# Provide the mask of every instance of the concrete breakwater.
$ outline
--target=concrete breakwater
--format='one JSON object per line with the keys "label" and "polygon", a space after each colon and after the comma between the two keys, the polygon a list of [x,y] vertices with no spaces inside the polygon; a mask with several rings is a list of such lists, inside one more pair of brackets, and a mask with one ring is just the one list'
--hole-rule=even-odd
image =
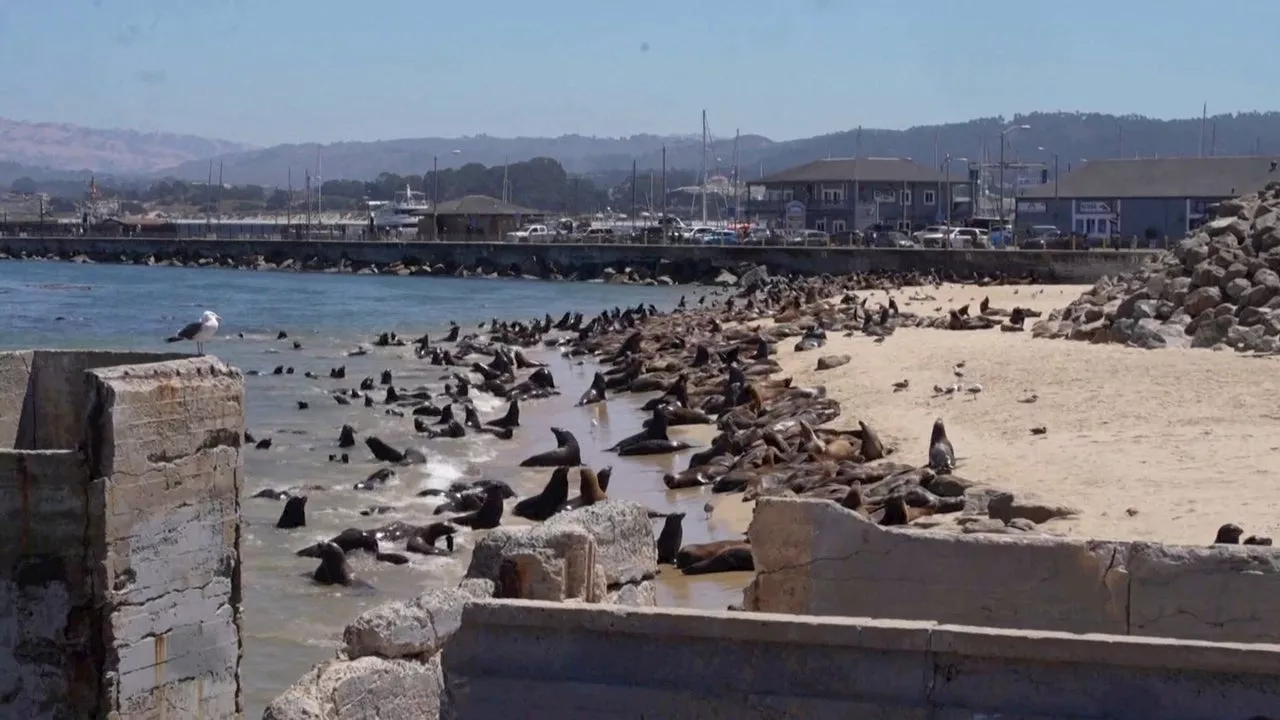
{"label": "concrete breakwater", "polygon": [[239,717],[243,707],[239,673],[241,649],[240,512],[243,379],[239,372],[212,358],[121,352],[28,351],[0,354],[0,514],[0,716],[35,718],[88,718]]}
{"label": "concrete breakwater", "polygon": [[0,256],[146,264],[167,264],[305,271],[387,272],[406,275],[506,275],[587,280],[615,277],[620,281],[713,282],[722,273],[762,264],[775,273],[809,275],[879,272],[893,273],[936,272],[945,277],[1033,276],[1044,282],[1086,283],[1138,268],[1153,255],[1148,251],[1052,251],[713,246],[614,244],[544,244],[421,242],[252,241],[91,237],[0,237]]}

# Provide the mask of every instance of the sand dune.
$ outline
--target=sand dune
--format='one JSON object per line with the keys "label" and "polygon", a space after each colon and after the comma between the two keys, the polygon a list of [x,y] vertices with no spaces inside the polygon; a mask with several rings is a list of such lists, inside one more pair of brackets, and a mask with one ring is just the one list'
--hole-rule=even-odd
{"label": "sand dune", "polygon": [[[899,449],[901,461],[924,464],[932,419],[944,417],[959,459],[958,476],[1082,509],[1078,518],[1053,521],[1043,526],[1056,532],[1110,539],[1149,539],[1200,544],[1211,541],[1219,524],[1235,521],[1249,533],[1274,534],[1280,527],[1271,463],[1280,447],[1280,371],[1275,360],[1202,350],[1142,350],[1059,340],[1035,340],[1028,333],[901,329],[881,345],[862,335],[848,339],[833,333],[823,349],[796,354],[787,341],[779,349],[779,360],[799,385],[824,384],[845,410],[832,425],[852,428],[862,418]],[[975,288],[948,286],[895,292],[903,310],[921,312],[975,302],[988,295],[993,307],[1021,306],[1044,311],[1065,306],[1086,288],[1077,286]],[[932,386],[953,383],[952,365],[965,360],[964,381],[981,383],[985,390],[977,397],[933,397]],[[814,371],[818,356],[848,352],[854,361],[833,371]],[[749,514],[732,495],[716,511],[722,520],[749,521]],[[930,294],[937,299],[904,303],[904,296]],[[895,393],[892,383],[909,379],[910,389]],[[1016,402],[1032,393],[1039,397],[1033,405]],[[1046,426],[1046,436],[1030,435],[1034,426]]]}

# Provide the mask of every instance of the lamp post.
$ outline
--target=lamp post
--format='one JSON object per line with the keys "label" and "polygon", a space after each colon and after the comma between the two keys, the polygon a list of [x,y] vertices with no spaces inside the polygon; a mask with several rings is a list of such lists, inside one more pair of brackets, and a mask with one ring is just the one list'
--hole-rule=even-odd
{"label": "lamp post", "polygon": [[[433,154],[432,185],[432,198],[431,202],[432,210],[432,240],[439,240],[438,215],[438,202],[439,198],[438,191],[438,156]],[[461,154],[461,149],[453,149],[450,154],[457,155]]]}
{"label": "lamp post", "polygon": [[1032,126],[1026,124],[1011,125],[1003,129],[1000,134],[1000,163],[999,182],[1000,186],[999,205],[999,212],[1001,223],[1005,223],[1005,195],[1006,191],[1005,180],[1005,149],[1007,142],[1007,135],[1012,131],[1020,129],[1027,130]]}
{"label": "lamp post", "polygon": [[[1053,215],[1055,228],[1058,224],[1060,198],[1059,189],[1059,153],[1049,153],[1053,161],[1054,205],[1054,210]],[[1041,146],[1037,149],[1043,152],[1048,152],[1047,148]]]}
{"label": "lamp post", "polygon": [[969,160],[964,157],[953,157],[947,153],[944,160],[946,183],[946,199],[947,203],[945,219],[948,226],[951,225],[954,200],[953,197],[953,186],[951,180],[950,168],[952,162],[957,161],[964,162],[968,166]]}

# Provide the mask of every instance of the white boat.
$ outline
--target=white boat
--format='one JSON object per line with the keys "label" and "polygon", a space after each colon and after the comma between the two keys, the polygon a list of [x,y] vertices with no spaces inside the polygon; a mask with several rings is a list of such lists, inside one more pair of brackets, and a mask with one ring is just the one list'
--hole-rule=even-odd
{"label": "white boat", "polygon": [[407,183],[403,192],[396,192],[394,199],[389,203],[370,202],[370,211],[375,226],[380,229],[417,228],[421,218],[430,214],[431,208],[425,193],[411,190]]}

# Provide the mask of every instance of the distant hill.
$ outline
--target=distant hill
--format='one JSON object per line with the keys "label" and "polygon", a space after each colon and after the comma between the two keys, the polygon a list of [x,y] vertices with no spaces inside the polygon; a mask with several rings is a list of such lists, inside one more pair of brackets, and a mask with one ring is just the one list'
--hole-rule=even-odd
{"label": "distant hill", "polygon": [[0,161],[25,166],[37,172],[86,170],[114,174],[145,174],[197,159],[252,150],[251,145],[188,135],[112,129],[94,129],[69,124],[24,122],[0,118]]}
{"label": "distant hill", "polygon": [[[481,135],[458,138],[429,138],[329,144],[289,144],[254,150],[235,143],[185,136],[0,121],[0,181],[25,174],[43,181],[45,173],[60,176],[82,169],[118,175],[171,176],[198,183],[207,179],[210,159],[222,163],[225,183],[285,187],[292,166],[294,187],[301,188],[307,168],[315,171],[317,148],[322,148],[323,179],[375,180],[380,174],[420,175],[430,171],[434,154],[442,170],[467,164],[500,165],[544,157],[557,159],[567,172],[593,179],[600,187],[613,187],[629,175],[633,160],[642,174],[659,171],[665,144],[668,168],[694,170],[702,164],[700,137],[645,135],[615,138],[568,135],[555,138],[503,138]],[[789,141],[774,141],[759,135],[743,134],[736,145],[742,176],[747,180],[816,159],[857,155],[909,157],[928,165],[946,156],[998,159],[1000,130],[1012,123],[1032,126],[1008,136],[1007,159],[1046,160],[1057,153],[1062,171],[1084,159],[1196,155],[1201,148],[1201,118],[1165,119],[1093,113],[1039,112],[1007,118],[993,117],[903,130],[863,129]],[[1204,127],[1205,152],[1219,155],[1280,154],[1280,113],[1246,113],[1211,116]],[[727,174],[735,156],[733,136],[717,134],[707,161],[712,171]]]}

